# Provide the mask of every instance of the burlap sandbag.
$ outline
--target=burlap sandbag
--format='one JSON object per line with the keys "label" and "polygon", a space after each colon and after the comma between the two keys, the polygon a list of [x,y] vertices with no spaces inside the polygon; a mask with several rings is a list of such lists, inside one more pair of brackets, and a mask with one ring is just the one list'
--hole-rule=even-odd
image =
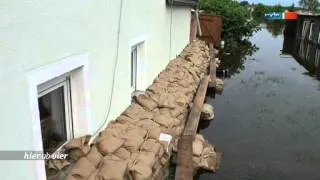
{"label": "burlap sandbag", "polygon": [[125,115],[121,115],[115,120],[118,122],[122,124],[128,123],[129,122],[133,124],[140,122],[136,120],[129,117]]}
{"label": "burlap sandbag", "polygon": [[133,180],[148,180],[151,178],[152,172],[152,167],[154,166],[155,162],[155,156],[152,152],[148,152],[140,151],[142,152],[132,154],[131,158],[130,158],[128,166],[129,166],[129,178]]}
{"label": "burlap sandbag", "polygon": [[100,162],[103,158],[102,154],[98,151],[97,147],[95,146],[96,145],[92,146],[90,151],[89,152],[86,156],[86,157],[95,167],[99,167],[98,166]]}
{"label": "burlap sandbag", "polygon": [[222,154],[220,153],[214,152],[210,152],[210,154],[207,154],[200,157],[200,161],[199,168],[209,171],[216,172],[219,168],[220,163]]}
{"label": "burlap sandbag", "polygon": [[114,137],[114,136],[109,134],[105,134],[105,135],[101,137],[97,143],[98,149],[101,154],[105,156],[106,155],[112,153],[118,149],[124,144],[125,140],[118,137]]}
{"label": "burlap sandbag", "polygon": [[[217,153],[213,145],[208,143],[201,135],[197,135],[196,140],[203,143],[202,144],[203,148],[202,149],[201,155],[199,156],[194,155],[193,158],[193,165],[195,169],[201,169],[209,171],[216,172],[219,168],[220,163],[221,159],[221,153]],[[195,155],[195,149],[193,149],[194,153]]]}
{"label": "burlap sandbag", "polygon": [[161,108],[169,108],[174,109],[175,107],[174,101],[174,97],[170,94],[166,93],[161,93],[158,100],[158,107]]}
{"label": "burlap sandbag", "polygon": [[100,180],[97,176],[97,175],[99,171],[99,169],[97,169],[92,173],[91,174],[86,180]]}
{"label": "burlap sandbag", "polygon": [[[158,82],[155,81],[151,86],[150,85],[146,91],[146,94],[150,96],[152,95],[159,94],[160,94],[167,91],[166,88],[167,90],[167,81],[166,83]],[[154,99],[152,100],[156,100],[158,99]],[[156,102],[158,102],[157,100]]]}
{"label": "burlap sandbag", "polygon": [[113,151],[113,155],[114,155],[124,160],[125,160],[129,159],[131,155],[130,151],[126,150],[128,149],[122,148],[117,149],[114,153]]}
{"label": "burlap sandbag", "polygon": [[205,103],[203,106],[200,118],[203,120],[212,120],[214,117],[214,109],[212,105]]}
{"label": "burlap sandbag", "polygon": [[82,137],[74,139],[67,143],[63,148],[64,148],[66,153],[70,156],[67,157],[69,158],[73,161],[77,161],[80,158],[84,156],[90,151],[90,147],[88,144],[89,141],[91,136],[89,135],[87,135]]}
{"label": "burlap sandbag", "polygon": [[50,170],[61,170],[69,166],[70,164],[71,163],[64,159],[49,159],[47,160],[46,161],[47,169]]}
{"label": "burlap sandbag", "polygon": [[131,126],[127,128],[126,131],[125,135],[123,137],[124,142],[123,146],[128,150],[131,152],[133,152],[138,151],[139,147],[140,147],[144,140],[145,134],[146,136],[147,131],[143,129],[136,126]]}
{"label": "burlap sandbag", "polygon": [[182,109],[186,108],[184,107],[189,103],[188,99],[189,100],[187,96],[183,94],[179,94],[179,96],[177,93],[175,100],[175,104]]}
{"label": "burlap sandbag", "polygon": [[127,161],[121,159],[113,155],[109,155],[104,157],[101,168],[100,168],[98,173],[97,174],[97,178],[101,178],[98,180],[123,180],[125,176],[127,169]]}
{"label": "burlap sandbag", "polygon": [[91,135],[85,135],[87,136],[83,136],[72,140],[65,145],[64,148],[65,149],[67,150],[72,149],[78,148],[81,149],[88,144],[89,141],[91,137]]}
{"label": "burlap sandbag", "polygon": [[150,126],[147,134],[147,137],[146,138],[150,139],[159,140],[160,134],[162,131],[160,127],[152,126],[151,128]]}
{"label": "burlap sandbag", "polygon": [[163,148],[161,144],[156,140],[152,139],[146,139],[148,140],[144,141],[140,149],[142,151],[151,152],[156,156],[162,156],[162,154],[159,154],[161,148]]}
{"label": "burlap sandbag", "polygon": [[142,119],[148,119],[152,117],[152,113],[147,111],[148,110],[146,110],[140,105],[135,103],[133,104],[132,104],[125,110],[123,114],[127,116],[136,121],[138,121]]}
{"label": "burlap sandbag", "polygon": [[96,171],[96,167],[87,159],[88,158],[82,157],[75,163],[76,164],[72,167],[70,175],[67,178],[67,180],[79,179],[84,179],[88,178],[91,174],[92,173],[93,173],[95,169]]}
{"label": "burlap sandbag", "polygon": [[184,112],[184,109],[180,108],[176,108],[170,111],[171,117],[177,117]]}
{"label": "burlap sandbag", "polygon": [[112,136],[121,138],[126,132],[126,128],[127,129],[129,125],[130,127],[130,122],[127,122],[119,123],[116,121],[111,121],[108,125],[106,129],[101,132],[99,137],[97,141],[99,141],[99,139],[103,139],[104,137],[104,136],[108,135],[112,135]]}
{"label": "burlap sandbag", "polygon": [[224,81],[221,79],[217,78],[216,81],[216,91],[219,95],[220,94],[223,92],[224,88]]}
{"label": "burlap sandbag", "polygon": [[169,115],[163,114],[165,115],[161,115],[153,117],[154,121],[167,128],[173,128],[171,127],[176,126],[180,124],[181,123],[179,119],[172,117],[168,114]]}
{"label": "burlap sandbag", "polygon": [[204,143],[201,139],[196,137],[192,144],[193,151],[193,155],[200,156],[201,156],[203,149]]}
{"label": "burlap sandbag", "polygon": [[143,119],[145,120],[141,120],[135,124],[135,125],[144,129],[150,129],[152,127],[158,127],[161,125],[155,122],[151,119]]}
{"label": "burlap sandbag", "polygon": [[152,111],[153,109],[157,107],[157,102],[153,101],[151,98],[145,95],[140,95],[136,97],[136,100],[139,105],[140,103],[140,105],[148,110]]}

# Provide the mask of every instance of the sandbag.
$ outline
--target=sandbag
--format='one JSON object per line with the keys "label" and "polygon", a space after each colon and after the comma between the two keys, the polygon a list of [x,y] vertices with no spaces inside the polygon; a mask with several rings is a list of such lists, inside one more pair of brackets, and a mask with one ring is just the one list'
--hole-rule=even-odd
{"label": "sandbag", "polygon": [[162,156],[162,154],[159,154],[160,150],[160,148],[163,148],[161,144],[157,141],[153,139],[147,139],[142,145],[140,149],[142,151],[151,152],[156,156]]}
{"label": "sandbag", "polygon": [[72,140],[65,145],[64,144],[64,149],[66,150],[78,148],[81,149],[88,144],[89,141],[91,137],[91,135],[85,135],[87,136],[83,136]]}
{"label": "sandbag", "polygon": [[86,180],[99,180],[97,176],[97,175],[99,171],[99,169],[97,169],[92,173],[91,174]]}
{"label": "sandbag", "polygon": [[205,103],[203,106],[200,118],[203,120],[212,120],[214,117],[214,109],[212,105],[208,104]]}
{"label": "sandbag", "polygon": [[97,143],[98,149],[101,154],[105,156],[106,155],[112,153],[118,149],[124,144],[125,140],[123,139],[118,138],[113,136],[109,134],[105,134],[107,135],[102,136]]}
{"label": "sandbag", "polygon": [[146,110],[140,105],[135,103],[133,104],[132,104],[125,110],[123,114],[127,116],[136,121],[138,121],[142,119],[147,119],[152,117],[152,113],[147,111],[148,110]]}
{"label": "sandbag", "polygon": [[123,138],[124,140],[123,146],[128,150],[131,152],[134,152],[139,150],[139,148],[143,142],[144,140],[145,134],[146,136],[147,131],[143,129],[136,126],[131,126],[126,129],[126,132]]}
{"label": "sandbag", "polygon": [[79,159],[72,168],[71,171],[71,176],[73,177],[67,177],[70,178],[66,180],[69,180],[73,178],[80,179],[85,179],[91,175],[96,169],[95,167],[87,158],[83,157]]}
{"label": "sandbag", "polygon": [[152,152],[148,152],[142,151],[138,153],[134,153],[131,157],[128,164],[129,168],[129,177],[134,180],[148,180],[151,178],[152,172],[152,168],[155,163],[155,157],[153,153]]}
{"label": "sandbag", "polygon": [[224,88],[224,81],[221,79],[217,78],[216,81],[216,93],[221,94],[223,92]]}
{"label": "sandbag", "polygon": [[161,125],[165,126],[167,128],[173,128],[171,127],[176,126],[180,124],[180,120],[176,118],[174,118],[169,115],[161,115],[153,117],[154,121],[160,124]]}
{"label": "sandbag", "polygon": [[99,170],[96,177],[101,179],[102,180],[122,180],[124,179],[127,168],[127,161],[125,161],[113,155],[109,155],[104,157],[101,168]]}
{"label": "sandbag", "polygon": [[46,159],[47,169],[50,170],[60,170],[64,169],[64,168],[69,166],[70,164],[67,160],[63,159],[48,159],[47,161]]}
{"label": "sandbag", "polygon": [[125,160],[129,159],[131,155],[130,151],[128,151],[128,150],[124,148],[120,148],[114,152],[113,155],[114,155],[124,160]]}
{"label": "sandbag", "polygon": [[140,95],[136,97],[136,102],[142,106],[143,107],[150,111],[151,111],[155,108],[157,107],[157,102],[154,101],[150,98],[145,95]]}
{"label": "sandbag", "polygon": [[199,138],[196,138],[199,136],[196,136],[196,137],[192,144],[193,153],[194,154],[192,155],[201,156],[203,150],[203,146],[204,142]]}
{"label": "sandbag", "polygon": [[91,137],[91,135],[87,135],[79,138],[74,139],[69,142],[63,147],[66,153],[69,154],[69,158],[73,161],[75,161],[84,156],[90,151],[90,147],[88,144],[89,141]]}
{"label": "sandbag", "polygon": [[141,120],[135,124],[137,126],[144,129],[150,129],[152,127],[158,127],[161,125],[155,122],[151,119],[143,119],[145,120]]}
{"label": "sandbag", "polygon": [[[222,154],[216,152],[214,146],[208,143],[201,135],[197,135],[197,136],[194,142],[193,141],[193,146],[195,146],[196,146],[195,141],[198,141],[196,149],[193,147],[193,154],[198,154],[193,156],[193,165],[195,169],[201,169],[213,172],[215,172],[218,170],[220,163]],[[200,142],[202,142],[202,151],[199,156],[199,153],[200,149],[201,149],[199,145]]]}
{"label": "sandbag", "polygon": [[92,146],[90,151],[89,152],[86,156],[86,157],[88,160],[89,161],[96,167],[98,167],[98,166],[100,162],[103,158],[102,154],[99,152],[96,146]]}
{"label": "sandbag", "polygon": [[148,133],[147,134],[147,138],[153,139],[155,140],[159,140],[160,135],[162,131],[160,127],[158,127],[152,126],[154,127],[149,127]]}
{"label": "sandbag", "polygon": [[160,94],[158,102],[158,107],[161,108],[169,108],[174,109],[175,105],[173,101],[174,99],[174,98],[171,94],[165,93],[161,93],[163,94]]}

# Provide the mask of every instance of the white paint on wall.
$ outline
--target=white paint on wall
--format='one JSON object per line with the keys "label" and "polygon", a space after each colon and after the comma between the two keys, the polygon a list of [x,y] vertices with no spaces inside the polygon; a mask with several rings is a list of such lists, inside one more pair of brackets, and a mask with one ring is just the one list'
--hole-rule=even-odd
{"label": "white paint on wall", "polygon": [[[37,1],[33,0],[2,0],[0,4],[0,101],[3,105],[0,109],[0,118],[3,124],[0,128],[2,138],[7,140],[0,143],[0,150],[29,150],[40,148],[40,138],[35,134],[41,134],[36,126],[35,113],[34,107],[30,108],[35,103],[30,102],[30,92],[36,92],[36,89],[28,87],[31,81],[28,74],[44,67],[63,62],[65,57],[70,57],[75,54],[89,53],[86,68],[73,70],[75,76],[73,80],[79,84],[84,82],[84,92],[73,95],[86,97],[78,104],[87,104],[74,115],[81,119],[89,119],[78,130],[77,136],[96,132],[104,122],[109,122],[117,117],[131,103],[130,72],[130,58],[128,58],[128,48],[131,42],[136,39],[144,39],[144,58],[139,66],[139,72],[146,74],[138,87],[144,89],[148,87],[161,70],[163,70],[170,60],[180,53],[189,40],[190,18],[190,7],[175,7],[171,10],[166,4],[164,0],[153,1],[145,0],[134,1],[128,0],[123,0],[123,13],[119,43],[118,66],[115,75],[114,93],[109,116],[105,117],[110,99],[112,78],[114,78],[113,69],[115,59],[120,1],[102,0],[91,1],[87,0],[70,0],[66,1],[58,0]],[[16,179],[35,180],[45,172],[36,168],[37,161],[0,161],[0,173],[3,179]],[[38,83],[48,78],[39,77]],[[85,76],[75,75],[84,71]],[[170,32],[171,34],[171,46],[170,43]],[[59,67],[56,71],[61,71]],[[19,173],[15,173],[18,168]],[[86,112],[88,109],[91,113]]]}

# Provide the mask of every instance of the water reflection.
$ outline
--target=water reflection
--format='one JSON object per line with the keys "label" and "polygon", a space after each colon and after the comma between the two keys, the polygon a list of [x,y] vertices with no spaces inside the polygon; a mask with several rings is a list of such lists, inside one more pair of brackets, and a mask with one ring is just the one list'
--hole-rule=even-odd
{"label": "water reflection", "polygon": [[272,34],[273,38],[277,38],[276,37],[283,34],[284,26],[285,26],[285,22],[283,21],[267,21],[266,23],[265,21],[266,28],[268,31],[269,32]]}
{"label": "water reflection", "polygon": [[320,58],[320,46],[313,43],[299,39],[295,39],[289,36],[285,35],[284,37],[282,53],[291,55],[292,57],[296,59],[296,61],[307,69],[308,72],[304,74],[309,75],[315,77],[319,80],[320,80],[320,62],[319,64]]}
{"label": "water reflection", "polygon": [[[229,74],[232,75],[240,73],[240,71],[245,69],[244,63],[248,58],[250,56],[259,49],[256,45],[247,40],[243,40],[242,42],[228,42],[226,47],[223,53],[221,58],[223,59],[221,66],[222,69],[229,69]],[[254,60],[252,59],[250,59],[250,60]]]}

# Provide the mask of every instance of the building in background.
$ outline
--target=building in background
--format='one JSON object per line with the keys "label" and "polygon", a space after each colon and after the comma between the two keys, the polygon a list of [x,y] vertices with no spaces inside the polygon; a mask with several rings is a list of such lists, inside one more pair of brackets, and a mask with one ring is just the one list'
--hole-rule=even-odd
{"label": "building in background", "polygon": [[[131,103],[131,96],[134,91],[146,89],[161,70],[165,68],[170,59],[176,57],[189,42],[191,14],[191,8],[198,3],[194,0],[123,0],[113,1],[109,0],[83,1],[73,0],[66,1],[56,0],[43,1],[25,0],[18,1],[4,0],[0,4],[0,99],[1,107],[0,112],[2,140],[0,144],[0,150],[43,151],[53,152],[67,140],[87,134],[94,134],[122,112]],[[44,160],[36,161],[0,161],[0,172],[3,179],[45,180]]]}

